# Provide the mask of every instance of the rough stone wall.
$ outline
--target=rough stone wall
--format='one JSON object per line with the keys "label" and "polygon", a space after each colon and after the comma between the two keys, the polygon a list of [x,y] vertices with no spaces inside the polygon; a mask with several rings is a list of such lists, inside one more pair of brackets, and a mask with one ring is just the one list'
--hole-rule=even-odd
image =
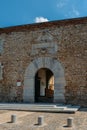
{"label": "rough stone wall", "polygon": [[[37,57],[53,57],[57,59],[62,65],[64,67],[66,83],[65,90],[65,95],[66,103],[79,104],[77,105],[87,106],[87,22],[83,23],[85,24],[81,23],[61,25],[55,25],[54,23],[50,26],[49,22],[47,26],[44,25],[47,23],[43,23],[39,29],[37,25],[33,25],[36,27],[32,28],[34,29],[30,28],[24,30],[20,29],[21,30],[17,31],[17,27],[12,31],[7,32],[3,32],[0,34],[0,38],[4,40],[3,51],[3,52],[0,57],[0,62],[3,63],[4,68],[3,69],[3,78],[0,82],[0,101],[3,102],[21,102],[23,101],[23,97],[24,77],[25,71],[27,67],[32,61],[34,59]],[[31,55],[32,45],[37,44],[38,42],[39,37],[42,36],[43,32],[48,35],[49,34],[53,38],[52,42],[54,42],[58,47],[57,53],[52,55],[48,53],[43,54],[45,53],[40,52],[36,55]],[[17,83],[16,85],[17,80],[21,80],[22,83],[20,87],[17,87]],[[44,42],[47,42],[46,38]],[[48,39],[49,42],[51,40],[49,39]]]}

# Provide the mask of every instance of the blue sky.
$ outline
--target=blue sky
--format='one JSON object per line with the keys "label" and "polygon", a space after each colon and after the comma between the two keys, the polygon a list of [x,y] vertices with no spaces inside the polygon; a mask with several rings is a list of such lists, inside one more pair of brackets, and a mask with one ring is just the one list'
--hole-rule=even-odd
{"label": "blue sky", "polygon": [[40,22],[50,21],[57,20],[72,18],[75,18],[87,16],[87,0],[0,0],[0,27],[15,26],[17,25],[28,24]]}

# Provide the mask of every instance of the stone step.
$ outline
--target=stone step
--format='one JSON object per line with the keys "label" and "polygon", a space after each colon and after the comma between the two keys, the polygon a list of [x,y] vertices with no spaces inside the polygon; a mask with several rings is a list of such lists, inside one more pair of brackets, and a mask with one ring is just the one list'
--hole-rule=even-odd
{"label": "stone step", "polygon": [[0,104],[0,109],[8,110],[6,109],[11,110],[25,110],[32,111],[36,111],[40,112],[38,111],[43,112],[64,112],[62,113],[66,112],[69,113],[67,112],[71,113],[75,113],[77,111],[79,111],[77,110],[81,107],[79,106],[66,105],[60,104]]}

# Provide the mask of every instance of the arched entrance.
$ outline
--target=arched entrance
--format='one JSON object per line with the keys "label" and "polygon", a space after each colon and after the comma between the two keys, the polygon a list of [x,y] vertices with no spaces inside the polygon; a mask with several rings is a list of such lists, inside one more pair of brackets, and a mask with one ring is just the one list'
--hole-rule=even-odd
{"label": "arched entrance", "polygon": [[50,70],[46,68],[42,68],[38,70],[35,76],[35,102],[53,102],[54,90],[54,76],[51,70]]}
{"label": "arched entrance", "polygon": [[23,97],[24,102],[31,102],[31,103],[35,102],[35,76],[39,69],[40,70],[42,68],[46,68],[50,70],[53,73],[54,77],[54,91],[53,102],[62,103],[66,102],[65,101],[65,95],[64,97],[65,90],[66,82],[65,82],[64,69],[60,62],[54,59],[55,58],[47,57],[40,57],[38,58],[37,58],[33,61],[30,63],[25,72],[24,80],[24,84]]}

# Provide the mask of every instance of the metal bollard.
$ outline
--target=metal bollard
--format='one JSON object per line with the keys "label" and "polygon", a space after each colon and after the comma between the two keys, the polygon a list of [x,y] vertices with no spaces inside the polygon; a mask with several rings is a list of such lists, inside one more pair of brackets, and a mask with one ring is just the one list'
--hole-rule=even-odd
{"label": "metal bollard", "polygon": [[11,115],[11,121],[12,123],[16,123],[17,121],[17,116],[15,115]]}
{"label": "metal bollard", "polygon": [[38,125],[44,125],[44,116],[39,116],[38,119]]}
{"label": "metal bollard", "polygon": [[68,127],[72,127],[73,125],[73,119],[74,118],[70,117],[67,119],[67,125]]}

